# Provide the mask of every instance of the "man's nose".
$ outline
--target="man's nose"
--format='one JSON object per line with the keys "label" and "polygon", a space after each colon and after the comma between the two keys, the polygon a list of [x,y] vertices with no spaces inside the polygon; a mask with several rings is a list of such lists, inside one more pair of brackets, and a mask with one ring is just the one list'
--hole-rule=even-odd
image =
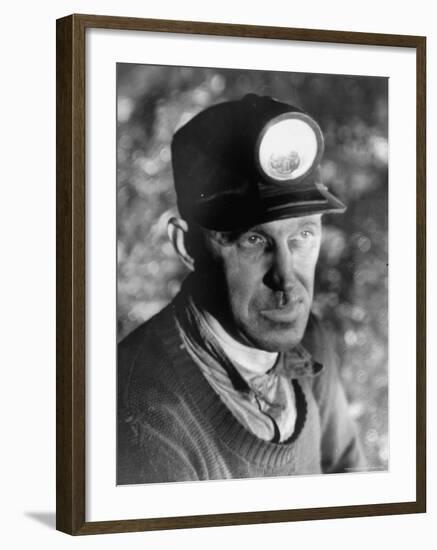
{"label": "man's nose", "polygon": [[284,246],[276,249],[272,254],[272,262],[269,270],[266,275],[265,283],[271,288],[276,291],[289,292],[295,288],[296,282],[296,275],[294,258],[293,253],[288,247]]}

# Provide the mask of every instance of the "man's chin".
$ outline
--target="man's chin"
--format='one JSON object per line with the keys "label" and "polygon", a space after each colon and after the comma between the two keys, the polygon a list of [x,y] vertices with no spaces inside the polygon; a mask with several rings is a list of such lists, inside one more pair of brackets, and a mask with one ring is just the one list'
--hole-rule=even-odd
{"label": "man's chin", "polygon": [[286,340],[273,339],[260,341],[258,346],[255,346],[259,349],[262,349],[269,352],[284,352],[289,351],[299,344],[302,340],[302,337],[297,337],[295,338],[290,338]]}
{"label": "man's chin", "polygon": [[274,329],[266,330],[259,334],[250,336],[250,340],[253,346],[259,349],[271,352],[282,352],[289,351],[301,342],[304,334],[304,328],[298,327],[294,323],[291,325],[282,324]]}

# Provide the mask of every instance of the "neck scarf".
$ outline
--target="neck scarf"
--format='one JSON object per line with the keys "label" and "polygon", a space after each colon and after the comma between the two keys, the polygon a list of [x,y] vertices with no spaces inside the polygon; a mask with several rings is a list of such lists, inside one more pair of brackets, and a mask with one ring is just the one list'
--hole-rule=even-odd
{"label": "neck scarf", "polygon": [[[194,301],[187,285],[183,285],[181,291],[174,301],[176,320],[182,340],[187,351],[198,365],[210,384],[238,420],[250,431],[262,439],[277,442],[286,441],[293,433],[297,415],[294,392],[291,380],[299,376],[314,375],[318,365],[312,361],[311,356],[300,344],[289,351],[276,354],[276,362],[266,371],[255,364],[252,373],[248,364],[240,365],[231,356],[230,349],[227,345],[228,354],[223,349],[223,330],[226,334],[228,342],[232,342],[232,338],[215,319],[211,322],[210,314],[202,311]],[[236,345],[243,346],[235,341]]]}

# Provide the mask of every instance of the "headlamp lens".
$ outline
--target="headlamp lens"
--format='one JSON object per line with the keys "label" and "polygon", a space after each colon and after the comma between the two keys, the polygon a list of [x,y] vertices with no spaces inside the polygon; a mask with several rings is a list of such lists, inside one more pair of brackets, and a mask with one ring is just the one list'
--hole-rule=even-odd
{"label": "headlamp lens", "polygon": [[301,117],[290,117],[275,122],[268,127],[261,139],[258,150],[259,164],[263,172],[270,178],[279,182],[284,182],[297,179],[305,175],[312,167],[322,145],[321,139],[321,133],[318,126],[314,126]]}

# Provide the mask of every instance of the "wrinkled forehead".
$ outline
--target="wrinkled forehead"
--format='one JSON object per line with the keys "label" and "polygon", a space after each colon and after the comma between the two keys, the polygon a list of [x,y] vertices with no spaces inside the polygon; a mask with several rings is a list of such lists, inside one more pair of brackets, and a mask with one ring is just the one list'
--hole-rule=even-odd
{"label": "wrinkled forehead", "polygon": [[252,225],[235,232],[237,234],[242,234],[254,232],[258,232],[264,234],[274,236],[279,236],[287,234],[292,234],[301,230],[304,228],[312,228],[320,230],[322,225],[321,221],[322,217],[322,214],[313,214],[311,215],[286,218]]}
{"label": "wrinkled forehead", "polygon": [[306,227],[312,227],[320,230],[322,223],[321,224],[322,213],[309,215],[275,220],[255,225],[244,231],[261,231],[266,233],[279,234],[293,232]]}

